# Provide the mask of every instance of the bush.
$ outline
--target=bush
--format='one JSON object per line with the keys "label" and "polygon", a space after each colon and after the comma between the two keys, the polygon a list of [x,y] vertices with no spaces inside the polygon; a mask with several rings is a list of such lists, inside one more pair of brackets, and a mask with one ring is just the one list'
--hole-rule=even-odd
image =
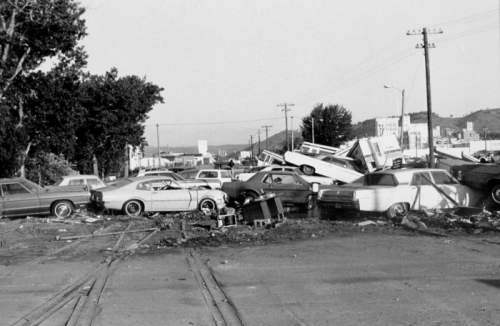
{"label": "bush", "polygon": [[47,185],[51,185],[61,180],[64,175],[75,175],[79,173],[72,169],[68,161],[64,157],[63,155],[58,155],[51,153],[39,153],[34,157],[26,159],[26,178],[43,186]]}

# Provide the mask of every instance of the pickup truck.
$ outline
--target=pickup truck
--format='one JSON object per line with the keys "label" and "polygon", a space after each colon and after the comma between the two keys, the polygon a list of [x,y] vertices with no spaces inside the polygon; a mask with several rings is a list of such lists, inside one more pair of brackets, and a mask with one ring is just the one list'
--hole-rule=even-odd
{"label": "pickup truck", "polygon": [[500,165],[496,164],[463,164],[465,165],[454,166],[450,168],[452,175],[462,183],[473,188],[484,191],[488,191],[492,199],[496,204],[500,204]]}

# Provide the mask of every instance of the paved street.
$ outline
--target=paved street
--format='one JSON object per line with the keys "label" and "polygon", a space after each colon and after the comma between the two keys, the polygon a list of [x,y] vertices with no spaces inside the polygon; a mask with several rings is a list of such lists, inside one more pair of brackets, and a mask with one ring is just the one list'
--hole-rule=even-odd
{"label": "paved street", "polygon": [[[475,237],[438,238],[419,236],[368,234],[360,233],[355,235],[273,245],[234,248],[220,247],[190,251],[186,249],[167,249],[162,253],[133,256],[121,262],[109,279],[99,302],[100,310],[95,325],[218,325],[221,317],[226,321],[235,318],[245,325],[499,325],[500,309],[497,304],[500,300],[499,248],[495,238],[487,238],[487,242]],[[73,280],[92,268],[92,262],[49,261],[35,266],[25,263],[3,267],[0,276],[0,312],[3,326],[11,324]],[[188,258],[191,251],[207,269],[201,272]],[[56,320],[64,320],[62,311],[43,325],[53,325]],[[211,284],[206,271],[215,277],[217,289]],[[225,299],[216,294],[220,290]],[[198,274],[205,277],[201,283]]]}

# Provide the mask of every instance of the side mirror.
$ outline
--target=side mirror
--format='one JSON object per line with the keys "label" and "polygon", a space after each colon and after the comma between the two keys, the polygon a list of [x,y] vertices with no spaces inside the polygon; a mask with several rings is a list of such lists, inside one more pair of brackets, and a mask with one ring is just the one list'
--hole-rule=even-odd
{"label": "side mirror", "polygon": [[316,194],[319,192],[319,183],[314,182],[313,184],[312,182],[311,188],[312,192]]}

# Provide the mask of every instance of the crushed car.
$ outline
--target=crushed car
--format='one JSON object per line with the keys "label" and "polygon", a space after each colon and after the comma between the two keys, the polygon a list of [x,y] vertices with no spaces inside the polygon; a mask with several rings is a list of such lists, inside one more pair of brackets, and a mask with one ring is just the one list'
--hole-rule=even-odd
{"label": "crushed car", "polygon": [[314,208],[314,194],[319,190],[319,184],[315,183],[311,184],[305,180],[295,172],[283,171],[268,171],[266,172],[258,172],[254,175],[244,182],[240,181],[227,182],[222,185],[222,189],[229,197],[230,201],[238,201],[242,203],[247,199],[255,199],[266,193],[273,193],[280,198],[283,204],[303,205],[308,209]]}
{"label": "crushed car", "polygon": [[204,211],[217,212],[226,206],[227,197],[225,193],[219,190],[209,189],[191,185],[182,181],[177,181],[167,178],[155,177],[125,178],[108,187],[91,191],[91,202],[93,207],[97,209],[104,209],[114,211],[121,211],[125,214],[131,217],[137,217],[146,212],[160,212],[193,211],[197,210]]}
{"label": "crushed car", "polygon": [[498,205],[500,205],[500,165],[496,164],[462,164],[464,165],[452,166],[450,169],[453,176],[463,184],[481,191],[488,192],[494,202]]}
{"label": "crushed car", "polygon": [[320,189],[318,193],[318,206],[323,210],[335,211],[340,210],[351,210],[355,211],[384,213],[390,218],[405,217],[409,210],[417,210],[454,207],[458,205],[469,206],[476,204],[480,197],[479,193],[468,187],[461,184],[445,170],[421,168],[423,169],[399,169],[378,171],[367,174],[352,183]]}
{"label": "crushed car", "polygon": [[43,188],[36,184],[24,178],[6,178],[0,180],[0,217],[16,217],[32,215],[48,215],[52,214],[58,218],[66,218],[72,215],[75,209],[84,207],[89,203],[90,195],[89,191],[85,187],[77,186],[51,187]]}
{"label": "crushed car", "polygon": [[318,183],[322,185],[330,185],[334,183],[334,181],[332,178],[320,176],[315,176],[305,175],[299,168],[295,166],[279,165],[272,165],[265,167],[261,167],[255,172],[241,173],[236,176],[236,179],[240,181],[246,181],[252,177],[258,171],[266,172],[271,171],[275,172],[278,171],[287,171],[294,172],[298,174],[305,180],[310,183]]}

